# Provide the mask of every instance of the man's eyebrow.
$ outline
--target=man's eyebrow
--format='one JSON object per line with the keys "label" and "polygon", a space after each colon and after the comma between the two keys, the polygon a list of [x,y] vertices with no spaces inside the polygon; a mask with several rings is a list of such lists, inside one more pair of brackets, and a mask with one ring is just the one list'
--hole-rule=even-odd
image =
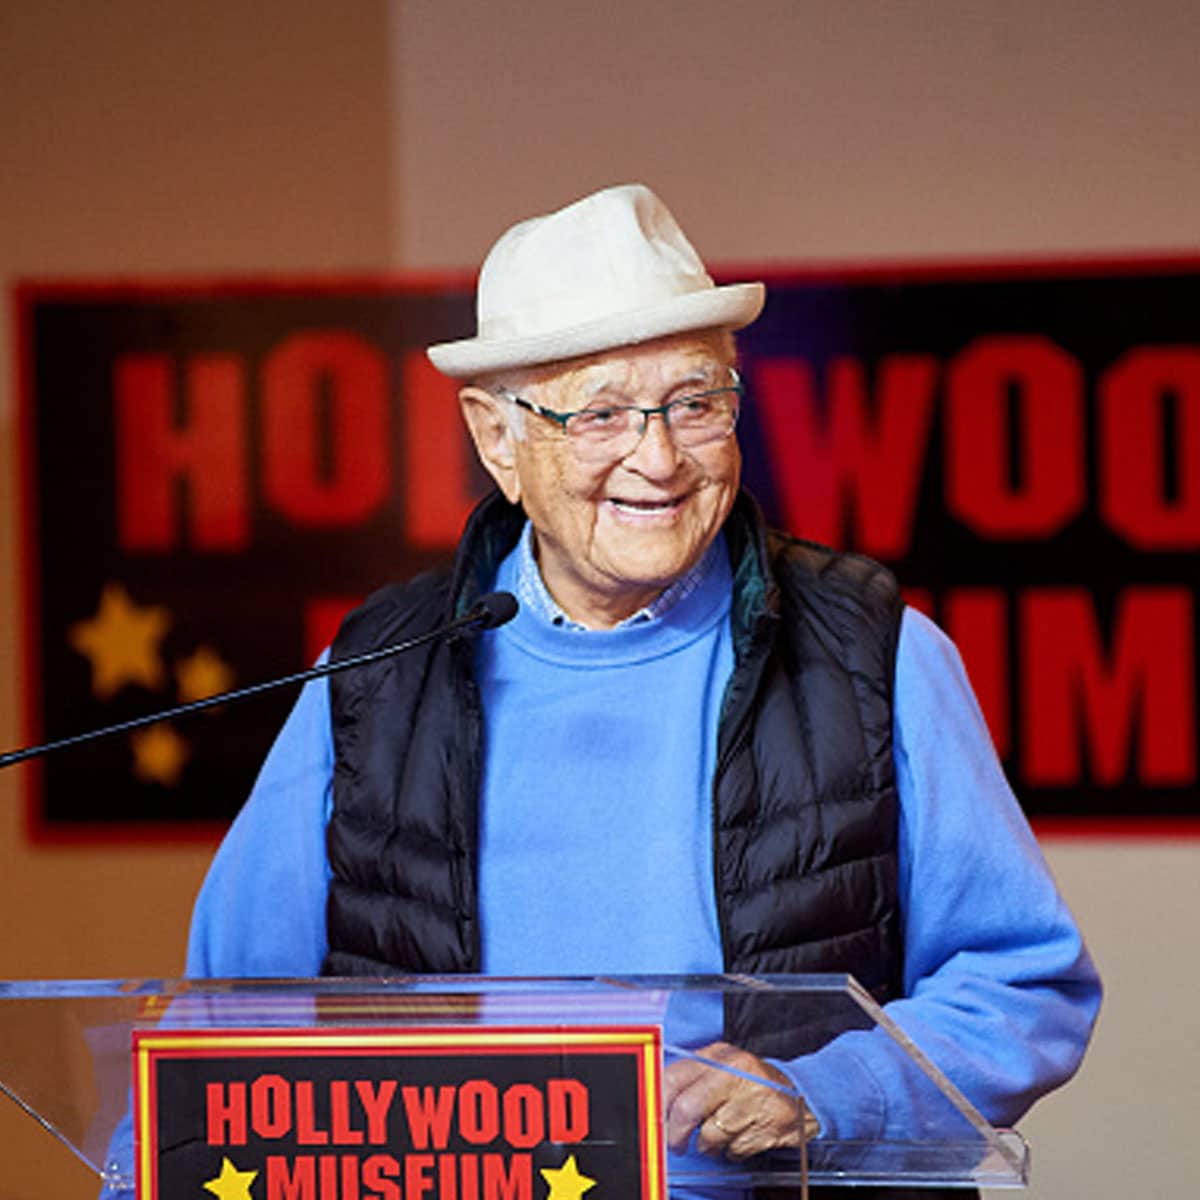
{"label": "man's eyebrow", "polygon": [[601,393],[611,389],[621,390],[614,380],[608,379],[601,377],[590,382],[585,386],[584,391],[586,398],[590,400]]}
{"label": "man's eyebrow", "polygon": [[694,384],[711,385],[716,381],[721,369],[718,363],[702,367],[699,367],[689,374],[680,379],[671,390],[675,390],[680,387],[690,386]]}

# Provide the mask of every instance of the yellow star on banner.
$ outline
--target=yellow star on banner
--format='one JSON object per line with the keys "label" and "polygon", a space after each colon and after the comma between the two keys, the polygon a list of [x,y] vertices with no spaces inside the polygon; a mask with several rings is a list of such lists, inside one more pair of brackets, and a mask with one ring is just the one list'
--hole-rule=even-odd
{"label": "yellow star on banner", "polygon": [[580,1200],[584,1193],[596,1185],[596,1180],[579,1173],[574,1154],[571,1154],[561,1168],[553,1169],[543,1168],[539,1171],[551,1189],[546,1200]]}
{"label": "yellow star on banner", "polygon": [[203,1187],[220,1200],[252,1200],[250,1186],[259,1172],[255,1171],[239,1171],[228,1158],[224,1156],[219,1176],[204,1183]]}
{"label": "yellow star on banner", "polygon": [[92,691],[98,697],[106,700],[128,683],[140,684],[153,691],[164,683],[164,669],[158,646],[172,623],[168,611],[162,607],[138,607],[119,583],[107,583],[104,588],[96,616],[71,626],[68,634],[70,645],[90,661],[92,668]]}
{"label": "yellow star on banner", "polygon": [[185,703],[205,699],[231,689],[234,681],[234,671],[211,647],[201,646],[194,653],[177,664],[176,671],[180,702]]}
{"label": "yellow star on banner", "polygon": [[134,772],[137,778],[145,782],[156,782],[168,786],[174,786],[178,783],[189,754],[187,742],[168,724],[155,724],[133,734],[131,738],[134,760]]}

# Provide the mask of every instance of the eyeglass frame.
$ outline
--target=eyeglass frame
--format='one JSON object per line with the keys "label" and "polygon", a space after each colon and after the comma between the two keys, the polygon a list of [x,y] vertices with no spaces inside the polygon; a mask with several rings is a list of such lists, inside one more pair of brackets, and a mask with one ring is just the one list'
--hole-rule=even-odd
{"label": "eyeglass frame", "polygon": [[[634,446],[638,445],[645,435],[650,417],[661,414],[667,430],[671,431],[670,410],[689,401],[732,390],[737,396],[729,431],[711,439],[712,443],[732,435],[736,428],[746,390],[738,371],[730,366],[731,383],[701,391],[688,392],[662,405],[649,407],[615,404],[604,406],[609,409],[642,414],[642,422]],[[504,387],[496,388],[496,394],[525,410],[552,421],[558,426],[570,445],[578,445],[577,441],[571,438],[567,425],[570,419],[596,410],[588,408],[564,412],[546,407],[519,395]],[[707,441],[696,444],[700,446],[711,444]]]}

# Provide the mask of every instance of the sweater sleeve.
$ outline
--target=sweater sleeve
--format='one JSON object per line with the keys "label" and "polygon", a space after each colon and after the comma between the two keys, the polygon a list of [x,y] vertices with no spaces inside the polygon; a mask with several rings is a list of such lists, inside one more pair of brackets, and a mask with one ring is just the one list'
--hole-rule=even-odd
{"label": "sweater sleeve", "polygon": [[[905,995],[885,1006],[889,1016],[993,1124],[1011,1125],[1043,1094],[1067,1080],[1079,1066],[1099,1007],[1101,987],[1087,950],[1005,777],[956,649],[934,624],[912,609],[903,618],[896,670],[894,743],[901,811],[899,837],[900,894],[905,938]],[[938,1129],[948,1107],[911,1072],[892,1040],[879,1031],[845,1034],[815,1054],[782,1064],[822,1123],[823,1135],[841,1140],[869,1139],[907,1140]]]}
{"label": "sweater sleeve", "polygon": [[327,678],[307,683],[265,761],[252,792],[215,855],[194,908],[187,957],[187,976],[218,978],[310,977],[319,974],[326,952],[326,902],[330,877],[324,841],[331,799],[333,755]]}

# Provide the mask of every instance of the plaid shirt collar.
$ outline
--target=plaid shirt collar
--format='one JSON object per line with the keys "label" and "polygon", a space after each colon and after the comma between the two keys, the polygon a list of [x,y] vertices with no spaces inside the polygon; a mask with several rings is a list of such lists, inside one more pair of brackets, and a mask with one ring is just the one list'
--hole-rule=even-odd
{"label": "plaid shirt collar", "polygon": [[[517,548],[516,592],[520,605],[557,627],[582,632],[592,632],[586,626],[570,618],[555,601],[546,587],[534,558],[532,525],[526,521]],[[619,629],[661,618],[674,606],[699,588],[710,572],[719,549],[717,539],[694,567],[673,583],[651,602],[614,627]]]}

